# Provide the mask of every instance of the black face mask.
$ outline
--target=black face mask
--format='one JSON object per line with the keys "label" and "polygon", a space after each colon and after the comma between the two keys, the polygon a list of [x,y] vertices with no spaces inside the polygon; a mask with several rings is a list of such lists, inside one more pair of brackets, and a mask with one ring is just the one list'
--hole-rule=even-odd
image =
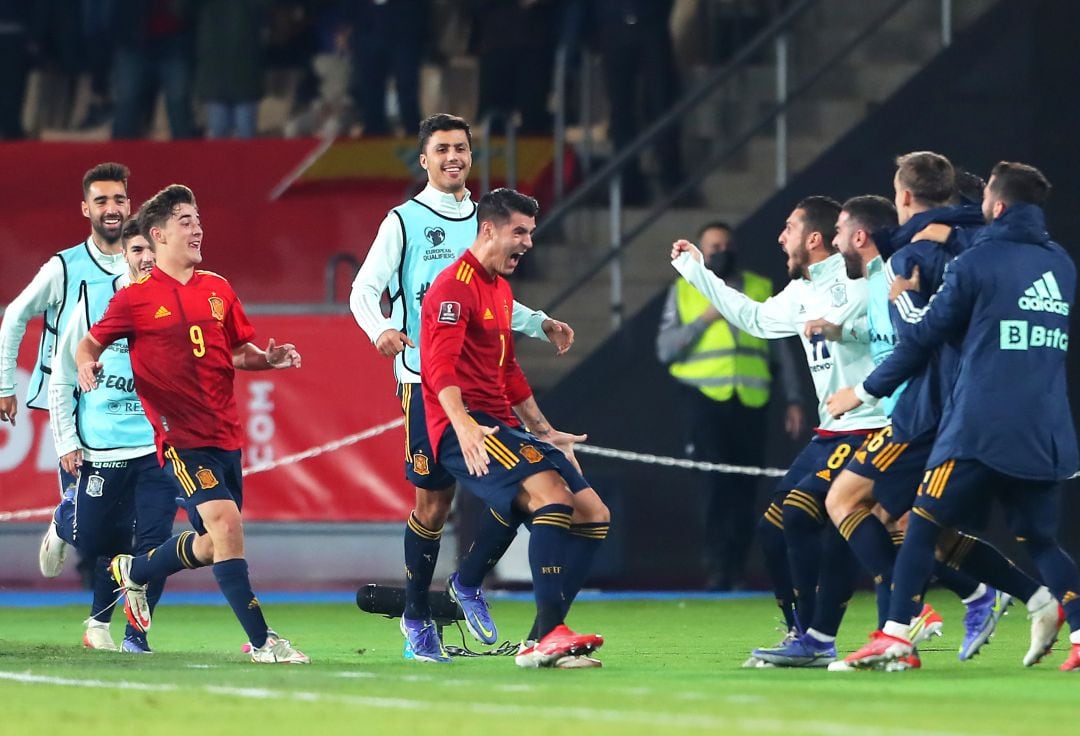
{"label": "black face mask", "polygon": [[714,273],[721,278],[728,278],[734,273],[736,260],[734,252],[729,250],[714,253],[707,260],[707,267]]}

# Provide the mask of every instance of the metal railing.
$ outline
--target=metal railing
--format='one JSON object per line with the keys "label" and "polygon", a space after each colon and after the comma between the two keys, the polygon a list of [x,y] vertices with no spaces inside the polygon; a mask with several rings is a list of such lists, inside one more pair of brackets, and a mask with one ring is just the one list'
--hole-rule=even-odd
{"label": "metal railing", "polygon": [[337,304],[337,274],[340,266],[344,264],[350,268],[350,282],[354,279],[360,268],[360,262],[353,254],[345,252],[337,252],[328,259],[324,272],[325,298],[325,304]]}
{"label": "metal railing", "polygon": [[[788,176],[788,111],[828,72],[868,39],[905,6],[916,0],[897,0],[859,29],[851,39],[794,88],[790,87],[790,33],[795,23],[810,9],[820,4],[821,0],[801,0],[793,3],[770,24],[736,52],[729,63],[713,72],[585,181],[557,203],[539,225],[535,235],[538,239],[556,232],[567,216],[596,199],[596,195],[606,189],[609,209],[610,248],[544,306],[545,311],[555,310],[606,267],[610,267],[611,311],[613,329],[621,324],[623,313],[620,258],[627,248],[675,203],[687,195],[719,165],[739,151],[754,137],[773,127],[775,138],[775,183],[778,190],[787,184]],[[681,185],[663,195],[631,229],[623,231],[622,175],[625,168],[663,135],[671,134],[673,126],[702,104],[723,85],[745,70],[761,53],[771,51],[775,64],[775,104],[748,127],[707,158]],[[555,157],[556,186],[561,185],[562,157],[565,146],[565,55],[557,56],[555,87],[557,93]],[[943,47],[952,42],[952,0],[941,0],[941,38]]]}
{"label": "metal railing", "polygon": [[[480,171],[480,194],[487,193],[491,188],[493,160],[500,157],[505,160],[505,186],[515,189],[517,181],[517,133],[518,123],[515,113],[489,112],[481,120],[479,132],[480,145],[478,151],[478,160]],[[493,128],[496,123],[502,123],[504,135],[504,149],[496,150],[494,142]]]}

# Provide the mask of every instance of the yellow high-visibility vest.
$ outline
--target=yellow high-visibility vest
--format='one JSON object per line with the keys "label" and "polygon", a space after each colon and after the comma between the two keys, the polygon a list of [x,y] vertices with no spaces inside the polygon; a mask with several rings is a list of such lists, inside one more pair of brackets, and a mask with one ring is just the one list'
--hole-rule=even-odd
{"label": "yellow high-visibility vest", "polygon": [[[769,401],[771,380],[768,341],[739,331],[735,337],[728,323],[722,318],[711,323],[688,356],[670,366],[670,374],[681,382],[696,388],[713,400],[726,401],[736,394],[743,405],[754,408],[763,406]],[[678,312],[681,324],[688,324],[701,316],[709,305],[707,298],[680,276],[676,284]],[[742,272],[743,292],[751,299],[762,302],[772,295],[772,284],[769,279],[750,272]]]}

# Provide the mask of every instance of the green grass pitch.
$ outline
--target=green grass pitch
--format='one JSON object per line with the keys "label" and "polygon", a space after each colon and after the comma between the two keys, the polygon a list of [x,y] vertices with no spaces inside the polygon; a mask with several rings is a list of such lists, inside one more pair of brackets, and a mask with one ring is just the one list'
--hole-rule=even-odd
{"label": "green grass pitch", "polygon": [[[945,635],[923,650],[923,670],[901,673],[829,673],[822,670],[741,670],[749,649],[778,640],[775,609],[769,599],[582,602],[575,606],[570,624],[606,635],[602,670],[518,670],[509,656],[458,659],[445,667],[403,660],[397,624],[346,605],[267,605],[270,623],[312,657],[312,666],[254,666],[240,652],[243,634],[226,606],[168,606],[167,595],[150,635],[156,654],[146,657],[81,649],[82,607],[0,608],[0,734],[110,733],[159,734],[305,734],[441,734],[816,734],[845,736],[1074,733],[1080,676],[1057,671],[1067,645],[1063,640],[1046,662],[1027,670],[1019,663],[1029,639],[1024,607],[1014,605],[991,644],[973,662],[959,663],[955,655],[962,633],[962,607],[949,593],[935,591],[931,597],[945,618]],[[873,626],[873,600],[862,595],[853,601],[840,641],[842,653],[854,649]],[[533,609],[525,603],[495,600],[493,612],[504,633],[525,631]],[[447,629],[446,643],[458,643],[456,629]]]}

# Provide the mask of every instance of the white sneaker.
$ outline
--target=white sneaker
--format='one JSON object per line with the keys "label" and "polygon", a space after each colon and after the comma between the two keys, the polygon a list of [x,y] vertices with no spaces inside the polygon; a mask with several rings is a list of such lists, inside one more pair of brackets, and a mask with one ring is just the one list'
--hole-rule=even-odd
{"label": "white sneaker", "polygon": [[859,669],[842,659],[838,659],[828,664],[827,671],[830,672],[853,672]]}
{"label": "white sneaker", "polygon": [[112,639],[108,624],[88,619],[87,624],[83,639],[83,644],[85,648],[94,650],[117,651],[117,647]]}
{"label": "white sneaker", "polygon": [[39,548],[39,569],[42,575],[47,578],[56,578],[62,573],[68,549],[67,543],[58,536],[54,522],[50,521]]}
{"label": "white sneaker", "polygon": [[1045,604],[1028,615],[1031,622],[1030,648],[1023,658],[1023,665],[1027,667],[1035,665],[1050,652],[1057,639],[1059,631],[1065,620],[1064,610],[1055,598],[1051,597]]}
{"label": "white sneaker", "polygon": [[262,647],[251,649],[251,661],[258,663],[273,663],[310,664],[310,658],[292,646],[289,640],[270,635]]}
{"label": "white sneaker", "polygon": [[151,614],[146,595],[146,586],[134,583],[130,577],[130,570],[133,557],[129,555],[117,555],[110,561],[110,572],[114,580],[125,593],[125,613],[129,622],[138,631],[142,633],[147,632],[151,625]]}

